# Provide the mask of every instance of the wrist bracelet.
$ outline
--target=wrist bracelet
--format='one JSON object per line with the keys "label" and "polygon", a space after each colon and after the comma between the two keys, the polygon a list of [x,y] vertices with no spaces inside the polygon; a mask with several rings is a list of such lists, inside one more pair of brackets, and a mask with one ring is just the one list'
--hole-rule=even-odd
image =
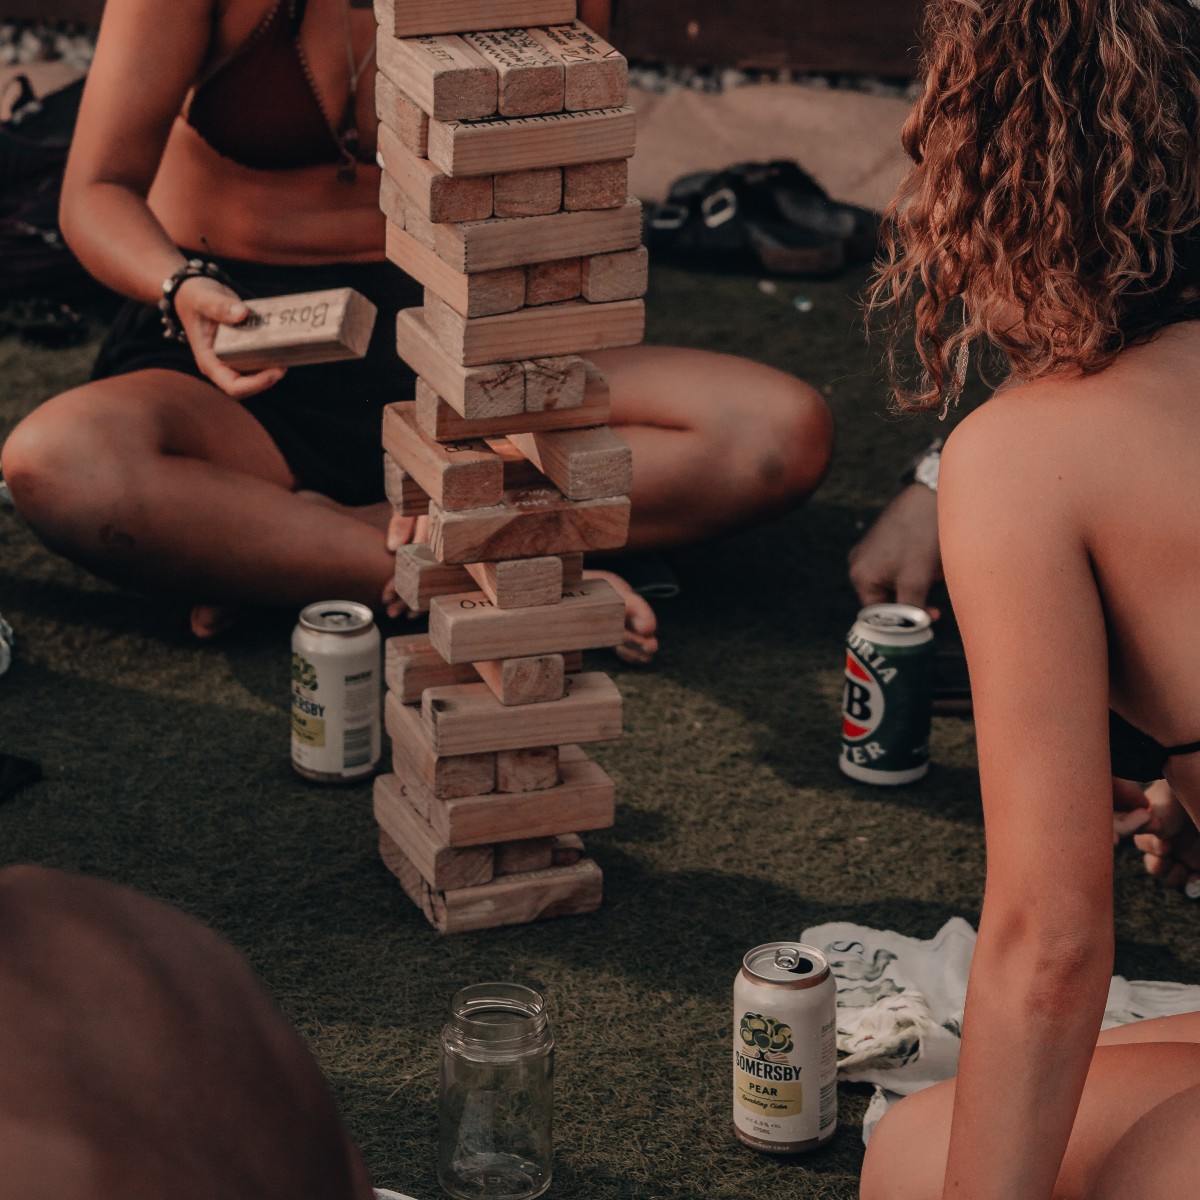
{"label": "wrist bracelet", "polygon": [[919,483],[936,493],[938,489],[938,480],[943,439],[937,437],[930,445],[920,452],[907,466],[901,476],[901,482],[905,484]]}
{"label": "wrist bracelet", "polygon": [[199,259],[189,259],[161,284],[163,296],[158,303],[163,325],[163,337],[171,340],[186,342],[187,337],[176,311],[176,295],[185,280],[196,277],[211,278],[237,292],[237,288],[231,279],[216,263]]}

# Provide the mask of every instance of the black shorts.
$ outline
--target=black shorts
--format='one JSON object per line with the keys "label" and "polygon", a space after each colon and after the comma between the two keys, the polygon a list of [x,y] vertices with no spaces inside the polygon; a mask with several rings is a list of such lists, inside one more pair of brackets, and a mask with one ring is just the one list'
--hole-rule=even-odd
{"label": "black shorts", "polygon": [[[247,298],[350,287],[366,295],[380,310],[367,355],[363,359],[290,368],[279,384],[242,402],[280,449],[299,484],[349,505],[373,503],[384,499],[381,438],[382,407],[387,403],[413,399],[415,375],[395,350],[395,318],[399,309],[422,304],[422,287],[389,262],[294,266],[281,266],[217,259]],[[187,345],[165,339],[159,311],[153,306],[130,301],[122,307],[102,344],[91,377],[101,379],[153,368],[171,370],[204,379]]]}

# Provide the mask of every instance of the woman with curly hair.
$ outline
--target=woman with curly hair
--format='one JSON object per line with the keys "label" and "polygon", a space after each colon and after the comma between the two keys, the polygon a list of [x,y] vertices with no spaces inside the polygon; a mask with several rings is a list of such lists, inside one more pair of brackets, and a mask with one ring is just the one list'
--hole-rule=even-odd
{"label": "woman with curly hair", "polygon": [[[992,399],[958,425],[944,449],[938,502],[945,571],[971,670],[987,844],[987,885],[967,998],[959,1077],[898,1103],[871,1138],[862,1179],[862,1200],[1044,1200],[1049,1197],[1157,1199],[1193,1194],[1200,1160],[1200,1013],[1149,1021],[1098,1037],[1113,965],[1111,773],[1144,782],[1162,776],[1194,817],[1200,808],[1200,418],[1200,12],[1185,0],[929,0],[926,88],[903,134],[914,166],[889,213],[889,242],[870,300],[895,320],[891,362],[902,407],[943,411],[962,384],[969,347],[980,342],[998,353],[1007,375]],[[914,334],[919,377],[906,383],[901,343]]]}

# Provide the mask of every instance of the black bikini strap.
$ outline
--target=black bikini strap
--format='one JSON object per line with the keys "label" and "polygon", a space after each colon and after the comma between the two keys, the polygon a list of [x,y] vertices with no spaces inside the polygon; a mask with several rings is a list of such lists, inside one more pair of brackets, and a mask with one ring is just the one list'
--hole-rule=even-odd
{"label": "black bikini strap", "polygon": [[305,13],[307,0],[292,0],[291,9],[291,30],[293,38],[299,36]]}
{"label": "black bikini strap", "polygon": [[1169,757],[1192,754],[1200,751],[1200,741],[1164,748],[1165,754]]}

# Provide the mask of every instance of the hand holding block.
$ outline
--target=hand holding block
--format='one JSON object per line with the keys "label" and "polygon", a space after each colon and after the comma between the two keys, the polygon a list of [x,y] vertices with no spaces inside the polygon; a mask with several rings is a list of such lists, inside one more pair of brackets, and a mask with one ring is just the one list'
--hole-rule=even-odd
{"label": "hand holding block", "polygon": [[569,24],[528,30],[532,39],[562,62],[565,72],[564,108],[571,111],[609,108],[623,105],[627,99],[628,67],[625,57],[580,21]]}
{"label": "hand holding block", "polygon": [[613,681],[600,672],[586,672],[569,677],[565,697],[550,702],[505,708],[483,682],[427,689],[422,700],[422,720],[438,755],[465,755],[487,750],[496,751],[545,745],[613,740],[621,735],[621,697]]}
{"label": "hand holding block", "polygon": [[498,76],[498,112],[503,117],[515,117],[558,112],[564,108],[565,74],[561,59],[550,52],[521,27],[508,29],[466,33],[463,38],[477,53],[494,67]]}
{"label": "hand holding block", "polygon": [[617,645],[624,639],[624,603],[615,590],[604,579],[589,579],[555,605],[505,609],[495,608],[482,592],[434,597],[430,604],[429,641],[448,663],[477,662]]}
{"label": "hand holding block", "polygon": [[573,20],[575,13],[575,0],[375,0],[374,7],[377,21],[386,33],[395,37],[409,37],[422,34],[522,27],[543,24],[557,24]]}
{"label": "hand holding block", "polygon": [[462,39],[455,36],[424,35],[402,40],[379,29],[377,36],[377,69],[401,92],[417,104],[424,112],[441,121],[453,121],[491,116],[496,113],[498,96],[497,77],[494,68]]}
{"label": "hand holding block", "polygon": [[238,326],[217,326],[213,350],[221,361],[242,371],[255,371],[274,366],[293,366],[360,358],[364,356],[369,345],[377,310],[367,298],[349,287],[324,291],[294,294],[244,301],[251,315]]}

